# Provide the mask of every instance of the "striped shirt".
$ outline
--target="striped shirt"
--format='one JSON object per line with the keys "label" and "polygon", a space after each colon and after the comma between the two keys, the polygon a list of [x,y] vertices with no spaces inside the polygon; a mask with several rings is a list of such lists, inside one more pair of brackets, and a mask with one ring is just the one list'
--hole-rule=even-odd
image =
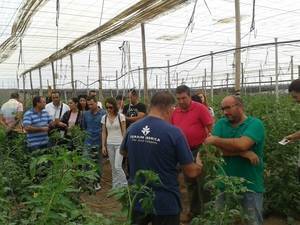
{"label": "striped shirt", "polygon": [[[29,110],[24,114],[23,122],[23,126],[25,127],[29,126],[36,127],[47,127],[51,121],[51,118],[47,111],[44,109],[40,112],[36,112],[33,108]],[[47,145],[49,140],[48,136],[48,132],[38,132],[36,133],[27,133],[27,146],[30,147],[37,147],[37,148],[41,146]]]}

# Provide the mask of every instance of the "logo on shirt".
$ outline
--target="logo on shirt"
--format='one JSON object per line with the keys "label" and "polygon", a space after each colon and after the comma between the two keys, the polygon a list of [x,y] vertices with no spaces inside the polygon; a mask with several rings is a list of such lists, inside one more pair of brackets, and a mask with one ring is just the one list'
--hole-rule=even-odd
{"label": "logo on shirt", "polygon": [[151,144],[158,144],[160,142],[160,138],[159,137],[151,136],[153,135],[148,135],[150,132],[150,128],[147,124],[146,126],[142,128],[141,133],[144,135],[130,135],[130,137],[131,141],[135,142]]}
{"label": "logo on shirt", "polygon": [[150,133],[150,129],[147,124],[141,131],[145,137],[146,136]]}

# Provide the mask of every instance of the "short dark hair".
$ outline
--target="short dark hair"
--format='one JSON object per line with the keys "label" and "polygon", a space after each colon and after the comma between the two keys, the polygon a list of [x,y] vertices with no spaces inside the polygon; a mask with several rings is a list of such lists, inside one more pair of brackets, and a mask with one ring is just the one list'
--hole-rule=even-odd
{"label": "short dark hair", "polygon": [[125,97],[122,95],[117,95],[115,99],[118,100],[125,100]]}
{"label": "short dark hair", "polygon": [[297,79],[293,81],[292,82],[289,86],[288,91],[290,92],[294,91],[295,92],[300,93],[300,79]]}
{"label": "short dark hair", "polygon": [[116,100],[112,97],[108,97],[105,101],[105,108],[107,103],[112,105],[113,106],[113,110],[116,115],[118,112],[118,108]]}
{"label": "short dark hair", "polygon": [[16,92],[12,92],[14,93],[11,93],[10,97],[13,99],[18,99],[19,98],[19,94]]}
{"label": "short dark hair", "polygon": [[89,90],[89,95],[92,91],[93,92],[97,93],[97,91],[93,89],[94,90]]}
{"label": "short dark hair", "polygon": [[196,102],[202,103],[202,101],[199,95],[195,94],[196,95],[192,95],[191,99]]}
{"label": "short dark hair", "polygon": [[52,90],[51,93],[51,97],[52,95],[53,94],[58,94],[60,97],[60,91],[56,90]]}
{"label": "short dark hair", "polygon": [[137,93],[136,89],[133,88],[128,91],[134,96],[138,96],[138,91]]}
{"label": "short dark hair", "polygon": [[76,97],[74,97],[69,100],[71,100],[75,103],[79,104],[77,103],[79,103],[79,99]]}
{"label": "short dark hair", "polygon": [[181,85],[177,87],[175,92],[177,93],[175,94],[187,93],[188,96],[192,95],[191,94],[190,88],[188,86],[184,85]]}
{"label": "short dark hair", "polygon": [[175,105],[175,99],[173,95],[169,92],[166,91],[163,91],[155,93],[151,99],[150,104],[150,108],[152,107],[156,107],[162,109],[166,109],[174,105]]}
{"label": "short dark hair", "polygon": [[38,103],[42,100],[40,99],[44,97],[40,96],[34,96],[32,100],[33,107],[36,107],[37,103]]}
{"label": "short dark hair", "polygon": [[92,100],[97,103],[97,98],[94,96],[89,96],[85,99],[88,101],[91,101]]}

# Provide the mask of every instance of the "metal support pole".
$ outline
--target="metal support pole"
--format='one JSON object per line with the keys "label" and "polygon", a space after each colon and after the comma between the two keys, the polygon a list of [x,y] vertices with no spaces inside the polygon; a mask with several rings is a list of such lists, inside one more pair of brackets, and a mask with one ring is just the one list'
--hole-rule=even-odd
{"label": "metal support pole", "polygon": [[141,80],[140,67],[138,67],[138,87],[139,97],[141,93]]}
{"label": "metal support pole", "polygon": [[156,75],[156,90],[158,90],[158,75]]}
{"label": "metal support pole", "polygon": [[[226,91],[228,95],[229,92],[229,73],[227,73],[226,76]],[[222,86],[223,86],[223,85],[222,84]]]}
{"label": "metal support pole", "polygon": [[275,72],[276,84],[275,89],[276,99],[278,102],[279,98],[279,91],[278,76],[279,76],[278,71],[278,46],[277,42],[278,40],[279,39],[275,38]]}
{"label": "metal support pole", "polygon": [[214,93],[213,88],[213,75],[214,71],[213,58],[213,53],[211,50],[211,91],[210,89],[211,93],[211,100],[213,103],[213,97]]}
{"label": "metal support pole", "polygon": [[16,74],[17,86],[18,92],[20,89],[20,83],[18,74]]}
{"label": "metal support pole", "polygon": [[206,96],[206,88],[207,76],[207,72],[205,67],[204,72],[204,92]]}
{"label": "metal support pole", "polygon": [[33,95],[33,86],[32,77],[32,73],[30,70],[29,75],[30,81],[31,95]]}
{"label": "metal support pole", "polygon": [[75,95],[74,79],[74,69],[73,60],[73,56],[74,55],[70,54],[70,60],[71,74],[71,79],[72,93],[72,97],[76,96]]}
{"label": "metal support pole", "polygon": [[148,98],[148,91],[147,74],[147,66],[146,49],[145,34],[145,30],[144,23],[141,23],[141,29],[142,45],[143,61],[143,65],[144,81],[144,101],[146,105],[147,105],[149,101]]}
{"label": "metal support pole", "polygon": [[176,72],[176,87],[178,87],[179,80],[178,79],[178,72]]}
{"label": "metal support pole", "polygon": [[170,76],[170,63],[168,59],[167,61],[167,66],[168,70],[166,71],[168,71],[167,76],[168,87],[168,91],[171,92]]}
{"label": "metal support pole", "polygon": [[241,76],[242,74],[241,82],[241,86],[243,90],[244,87],[244,65],[245,64],[241,63]]}
{"label": "metal support pole", "polygon": [[260,68],[259,73],[259,93],[261,93],[261,72],[262,72]]}
{"label": "metal support pole", "polygon": [[54,67],[54,63],[52,60],[51,65],[52,71],[53,85],[53,90],[56,90],[56,75]]}
{"label": "metal support pole", "polygon": [[41,96],[43,96],[43,90],[42,83],[42,79],[41,68],[39,67],[38,71],[39,69],[39,81],[40,85],[39,94]]}
{"label": "metal support pole", "polygon": [[23,80],[23,105],[25,109],[26,107],[26,103],[27,99],[26,98],[25,83],[25,78],[26,74],[25,74],[22,76]]}
{"label": "metal support pole", "polygon": [[291,65],[290,64],[291,68],[291,81],[295,80],[294,79],[294,72],[293,68],[294,70],[293,56],[291,56],[291,63],[290,61]]}
{"label": "metal support pole", "polygon": [[235,61],[235,93],[238,97],[240,94],[240,70],[241,56],[240,49],[241,45],[241,41],[240,22],[240,5],[239,0],[235,0],[235,7],[236,29],[236,42]]}
{"label": "metal support pole", "polygon": [[99,81],[99,100],[102,101],[104,100],[102,85],[103,85],[102,82],[102,57],[101,42],[99,42],[97,43],[98,57],[98,65]]}
{"label": "metal support pole", "polygon": [[300,78],[300,65],[298,65],[298,78]]}
{"label": "metal support pole", "polygon": [[118,70],[116,70],[116,94],[118,95],[119,94],[119,90],[118,79]]}

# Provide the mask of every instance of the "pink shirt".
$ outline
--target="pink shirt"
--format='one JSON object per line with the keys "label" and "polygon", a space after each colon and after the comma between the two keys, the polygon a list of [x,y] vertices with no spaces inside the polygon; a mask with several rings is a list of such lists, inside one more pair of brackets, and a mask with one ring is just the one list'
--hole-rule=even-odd
{"label": "pink shirt", "polygon": [[192,101],[187,111],[183,111],[181,108],[177,107],[173,113],[171,120],[172,124],[181,129],[185,135],[188,141],[190,148],[193,149],[199,146],[204,141],[207,136],[207,132],[206,127],[213,124],[213,119],[207,108],[203,104]]}

